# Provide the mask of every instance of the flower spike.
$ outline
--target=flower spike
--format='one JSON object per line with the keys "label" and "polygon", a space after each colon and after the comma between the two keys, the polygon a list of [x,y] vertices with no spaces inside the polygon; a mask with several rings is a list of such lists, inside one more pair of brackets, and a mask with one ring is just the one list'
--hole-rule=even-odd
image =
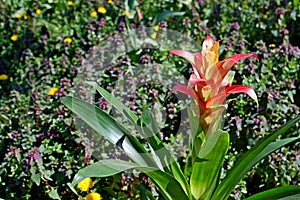
{"label": "flower spike", "polygon": [[188,95],[196,101],[199,106],[200,112],[199,120],[202,127],[205,132],[210,135],[207,131],[209,130],[209,126],[216,127],[213,123],[216,116],[221,116],[222,110],[226,108],[226,104],[224,105],[227,95],[238,93],[244,93],[251,97],[256,103],[258,105],[257,95],[251,87],[239,85],[231,85],[235,73],[230,71],[235,63],[236,65],[239,60],[252,57],[258,60],[257,54],[236,54],[219,62],[218,54],[219,46],[219,41],[215,41],[209,36],[206,37],[202,45],[201,53],[193,53],[183,50],[171,50],[168,54],[173,54],[181,57],[187,60],[192,65],[193,71],[188,82],[188,85],[177,85],[172,88],[172,92],[177,91]]}

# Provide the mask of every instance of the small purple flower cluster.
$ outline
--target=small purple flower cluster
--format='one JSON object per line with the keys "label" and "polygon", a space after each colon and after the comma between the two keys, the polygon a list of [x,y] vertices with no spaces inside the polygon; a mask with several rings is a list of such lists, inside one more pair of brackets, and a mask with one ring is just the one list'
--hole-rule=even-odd
{"label": "small purple flower cluster", "polygon": [[25,154],[25,168],[28,169],[29,165],[34,162],[34,163],[38,163],[40,157],[40,153],[38,148],[37,147],[33,147],[29,153],[27,154]]}
{"label": "small purple flower cluster", "polygon": [[146,64],[151,62],[152,57],[149,55],[145,54],[141,56],[140,61],[142,64]]}
{"label": "small purple flower cluster", "polygon": [[163,21],[158,22],[158,24],[159,28],[163,29],[164,28],[168,28],[168,22],[163,20]]}

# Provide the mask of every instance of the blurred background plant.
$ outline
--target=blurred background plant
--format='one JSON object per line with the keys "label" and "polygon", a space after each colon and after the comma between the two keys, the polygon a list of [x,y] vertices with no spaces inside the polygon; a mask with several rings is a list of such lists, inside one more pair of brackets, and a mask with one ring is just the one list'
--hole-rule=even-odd
{"label": "blurred background plant", "polygon": [[[107,154],[116,155],[116,151],[105,152],[105,142],[99,142],[100,146],[94,144],[86,138],[86,134],[76,130],[72,114],[60,103],[60,99],[68,94],[79,69],[98,44],[105,40],[123,41],[115,36],[129,28],[154,27],[154,33],[164,28],[175,30],[194,39],[201,44],[204,36],[208,34],[221,41],[220,60],[235,53],[256,53],[259,57],[260,62],[246,61],[234,69],[236,73],[235,82],[253,87],[258,94],[260,106],[257,110],[252,101],[239,95],[230,104],[225,121],[225,128],[231,134],[231,148],[227,158],[227,167],[224,172],[229,168],[239,155],[253,145],[262,137],[280,126],[299,113],[300,97],[299,67],[300,59],[299,41],[300,35],[300,5],[298,1],[210,1],[206,0],[186,1],[177,0],[159,1],[68,1],[60,0],[38,1],[13,0],[0,2],[0,28],[2,36],[0,42],[0,164],[0,199],[75,199],[75,195],[67,185],[79,169],[95,161],[91,154],[98,150],[104,158]],[[299,143],[281,149],[270,156],[254,168],[249,177],[244,179],[231,195],[231,199],[241,199],[257,192],[278,186],[300,184]],[[167,92],[167,87],[161,87],[153,83],[138,89],[134,100],[130,95],[124,97],[133,100],[127,105],[139,115],[144,106],[150,103],[161,103],[166,109],[167,118],[164,130],[164,140],[170,144],[170,148],[183,143],[184,135],[174,138],[171,132],[175,132],[181,105],[174,98],[163,102],[161,97]],[[154,187],[144,174],[128,173],[100,179],[95,182],[95,191],[99,192],[104,199],[139,199],[139,194],[145,188],[154,192]],[[118,64],[108,67],[100,81],[109,90],[113,89],[117,77],[128,70],[128,66],[140,67],[162,62],[167,60],[166,53],[150,51],[133,52],[118,58]],[[176,70],[188,78],[190,66],[181,59],[173,58],[168,61],[176,64]],[[107,103],[99,97],[98,105],[103,109],[107,109]],[[177,153],[179,160],[183,158],[186,150],[184,148]],[[297,131],[291,131],[287,136],[295,135]],[[162,118],[158,112],[156,119]],[[299,123],[294,129],[299,129]]]}

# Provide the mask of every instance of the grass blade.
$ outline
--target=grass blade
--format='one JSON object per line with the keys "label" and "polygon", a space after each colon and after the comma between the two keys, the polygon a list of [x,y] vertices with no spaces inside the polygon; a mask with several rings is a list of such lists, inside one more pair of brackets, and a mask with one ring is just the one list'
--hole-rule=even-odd
{"label": "grass blade", "polygon": [[279,129],[261,140],[252,148],[247,152],[234,164],[233,168],[229,171],[216,190],[212,198],[214,200],[227,199],[237,183],[243,178],[247,171],[248,171],[257,163],[267,155],[285,145],[299,139],[299,137],[290,138],[282,140],[277,141],[272,143],[278,136],[284,134],[288,130],[295,124],[300,120],[300,116],[298,116],[291,120]]}

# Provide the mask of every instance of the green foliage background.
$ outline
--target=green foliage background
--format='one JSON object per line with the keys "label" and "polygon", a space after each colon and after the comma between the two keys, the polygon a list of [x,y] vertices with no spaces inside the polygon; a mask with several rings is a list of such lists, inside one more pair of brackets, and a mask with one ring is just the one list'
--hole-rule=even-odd
{"label": "green foliage background", "polygon": [[[191,37],[201,44],[205,35],[210,35],[221,42],[220,60],[235,53],[257,53],[260,62],[244,61],[234,68],[236,72],[235,83],[252,86],[258,95],[260,106],[258,110],[250,99],[240,95],[236,96],[237,100],[230,103],[225,119],[225,129],[230,132],[232,144],[224,172],[230,167],[237,157],[270,131],[274,130],[299,113],[300,97],[299,67],[300,59],[299,41],[300,35],[300,4],[297,0],[291,1],[211,1],[207,0],[189,1],[111,1],[73,1],[71,6],[67,1],[59,0],[38,1],[10,0],[0,2],[0,29],[1,33],[0,48],[0,74],[6,74],[9,79],[0,81],[0,199],[73,199],[77,198],[67,185],[79,169],[94,161],[91,152],[100,151],[108,144],[100,142],[99,146],[95,145],[76,129],[72,115],[60,102],[61,98],[69,93],[79,68],[98,44],[114,35],[125,31],[127,26],[133,28],[155,26],[176,30]],[[263,190],[284,185],[300,185],[300,170],[299,142],[273,154],[262,162],[245,178],[231,195],[231,199],[240,199]],[[142,189],[136,186],[138,181],[150,190],[153,186],[143,174],[134,177],[126,174],[98,180],[94,188],[106,199],[137,199]],[[110,68],[105,72],[106,76],[99,81],[109,89],[113,86],[116,77],[130,66],[147,65],[167,58],[161,52],[144,51],[140,54],[131,53],[119,59],[117,67]],[[172,147],[181,145],[184,135],[175,140],[171,133],[174,130],[180,105],[171,100],[164,103],[167,108],[168,120],[165,130],[165,141]],[[166,88],[154,85],[138,89],[135,105],[128,105],[138,114],[146,103],[162,101],[153,97],[153,93],[165,92]],[[178,72],[188,76],[190,66],[180,59],[172,58]],[[97,10],[100,6],[106,7],[107,13],[97,13],[97,17],[91,17],[90,13]],[[47,94],[51,87],[58,87],[58,91],[53,97]],[[177,152],[179,159],[183,159],[186,151]],[[98,105],[104,109],[108,107],[102,100]],[[72,43],[64,42],[64,38],[72,38]],[[18,35],[16,42],[11,39],[11,35]],[[138,9],[142,14],[142,19],[138,18]],[[292,131],[287,136],[298,134]],[[115,154],[115,151],[102,153]],[[15,18],[19,14],[24,14],[19,18]],[[125,10],[130,15],[124,16]],[[37,15],[38,8],[42,12]]]}

